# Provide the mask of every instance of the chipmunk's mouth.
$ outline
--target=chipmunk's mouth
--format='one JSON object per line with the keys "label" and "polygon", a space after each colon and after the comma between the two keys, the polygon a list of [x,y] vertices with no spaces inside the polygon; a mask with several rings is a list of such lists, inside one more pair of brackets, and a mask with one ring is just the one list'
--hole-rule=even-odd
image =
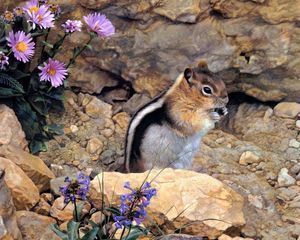
{"label": "chipmunk's mouth", "polygon": [[220,115],[220,116],[224,116],[228,114],[228,111],[226,107],[223,107],[219,108],[214,108],[213,111],[214,112]]}

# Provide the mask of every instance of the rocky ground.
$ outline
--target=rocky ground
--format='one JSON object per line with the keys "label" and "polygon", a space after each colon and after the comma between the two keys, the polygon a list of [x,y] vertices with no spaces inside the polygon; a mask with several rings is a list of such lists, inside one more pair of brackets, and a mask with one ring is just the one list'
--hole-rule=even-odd
{"label": "rocky ground", "polygon": [[[295,103],[281,103],[273,107],[259,103],[244,103],[239,105],[231,105],[230,113],[218,130],[211,131],[204,139],[194,163],[193,170],[211,175],[225,183],[241,194],[244,198],[246,203],[244,209],[246,224],[241,230],[241,234],[246,237],[269,239],[297,239],[300,233],[300,210],[299,206],[300,180],[300,136],[299,119],[300,105]],[[58,176],[81,169],[87,172],[105,170],[116,170],[122,162],[125,130],[129,119],[129,114],[119,109],[116,109],[93,96],[88,95],[67,93],[67,112],[60,120],[66,124],[66,135],[59,137],[55,140],[50,142],[49,151],[40,155]]]}

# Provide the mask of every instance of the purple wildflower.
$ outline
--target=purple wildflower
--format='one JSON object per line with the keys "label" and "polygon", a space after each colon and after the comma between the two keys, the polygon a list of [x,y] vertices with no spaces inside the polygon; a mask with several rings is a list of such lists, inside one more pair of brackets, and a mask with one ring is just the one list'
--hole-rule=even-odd
{"label": "purple wildflower", "polygon": [[120,196],[121,203],[120,208],[120,216],[115,215],[113,216],[115,223],[116,228],[120,228],[129,226],[134,220],[139,226],[145,218],[147,214],[145,209],[149,204],[152,197],[156,195],[156,189],[151,187],[150,183],[146,182],[141,188],[135,189],[131,188],[129,182],[125,182],[124,188],[129,189],[131,192],[127,194],[124,194]]}
{"label": "purple wildflower", "polygon": [[32,1],[28,1],[26,2],[24,7],[23,8],[24,11],[28,13],[28,12],[33,13],[34,13],[38,12],[39,8],[39,4],[38,0],[30,0]]}
{"label": "purple wildflower", "polygon": [[9,58],[1,51],[0,52],[0,70],[2,70],[6,68],[6,65],[9,65],[9,61],[8,63]]}
{"label": "purple wildflower", "polygon": [[17,17],[21,17],[23,14],[24,13],[23,8],[19,7],[16,7],[16,9],[15,7],[13,11],[15,16]]}
{"label": "purple wildflower", "polygon": [[49,7],[49,9],[54,15],[56,17],[60,15],[62,11],[59,5],[57,4],[50,4]]}
{"label": "purple wildflower", "polygon": [[7,9],[2,16],[2,18],[6,23],[10,23],[14,21],[15,20],[14,16],[15,17],[13,13],[11,11],[7,11]]}
{"label": "purple wildflower", "polygon": [[7,45],[12,48],[12,50],[16,59],[25,63],[29,61],[32,57],[34,54],[34,50],[35,44],[32,40],[31,34],[29,32],[26,36],[26,33],[22,31],[19,31],[14,34],[13,31],[9,31],[9,35],[7,38],[8,43]]}
{"label": "purple wildflower", "polygon": [[60,187],[60,191],[64,197],[64,203],[67,204],[71,201],[74,204],[77,198],[84,200],[86,199],[86,196],[89,190],[90,185],[90,181],[89,177],[85,175],[81,172],[79,172],[76,179],[71,179],[68,177],[65,178],[66,185]]}
{"label": "purple wildflower", "polygon": [[68,33],[79,32],[81,31],[82,23],[80,20],[67,20],[63,25],[62,23],[62,27],[63,27],[65,32]]}
{"label": "purple wildflower", "polygon": [[64,64],[64,63],[61,62],[57,60],[49,59],[48,63],[44,63],[44,66],[39,66],[38,69],[42,71],[41,72],[39,75],[40,77],[40,81],[50,81],[52,86],[55,87],[57,87],[63,84],[63,82],[67,75],[67,70]]}
{"label": "purple wildflower", "polygon": [[54,14],[49,11],[49,7],[47,5],[43,5],[39,7],[38,6],[34,6],[30,8],[32,10],[26,10],[26,14],[28,21],[32,23],[32,28],[35,29],[37,24],[40,28],[45,28],[43,29],[54,27]]}
{"label": "purple wildflower", "polygon": [[84,16],[84,19],[86,23],[91,31],[96,33],[101,37],[107,37],[113,35],[115,32],[115,28],[111,22],[111,21],[107,19],[105,15],[101,15],[100,13],[92,13],[94,14],[89,14],[86,16]]}

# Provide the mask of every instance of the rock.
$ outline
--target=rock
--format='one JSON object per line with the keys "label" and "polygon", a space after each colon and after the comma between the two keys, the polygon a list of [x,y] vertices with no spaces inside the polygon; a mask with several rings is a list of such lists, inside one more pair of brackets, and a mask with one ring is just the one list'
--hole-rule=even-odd
{"label": "rock", "polygon": [[[242,226],[245,222],[242,210],[243,204],[243,199],[241,196],[219,181],[207,175],[185,170],[164,169],[152,183],[152,186],[158,190],[157,195],[151,202],[149,209],[149,214],[151,218],[151,212],[161,213],[165,214],[168,219],[174,222],[175,228],[193,222],[192,226],[189,226],[187,231],[191,234],[196,235],[208,236],[213,238],[227,229],[232,226]],[[122,194],[126,192],[122,185],[126,181],[130,181],[133,188],[138,187],[143,181],[147,175],[147,172],[138,174],[123,174],[114,172],[104,173],[105,185],[104,192],[108,199],[112,199],[113,195],[115,200]],[[98,178],[101,182],[102,177],[100,173],[91,183],[91,197],[99,196],[101,192],[99,185]],[[148,179],[152,179],[160,170],[153,170],[150,174]],[[213,219],[218,219],[204,221],[204,219]],[[180,217],[177,216],[181,213]]]}
{"label": "rock", "polygon": [[22,240],[20,239],[22,239],[21,233],[17,224],[16,211],[15,207],[13,204],[13,202],[10,191],[5,182],[4,177],[4,171],[0,170],[0,239]]}
{"label": "rock", "polygon": [[296,123],[296,127],[299,128],[300,128],[300,120],[297,120]]}
{"label": "rock", "polygon": [[8,159],[0,157],[0,170],[4,170],[5,172],[4,180],[11,192],[14,204],[17,210],[28,210],[32,208],[39,200],[39,191],[32,181],[18,166]]}
{"label": "rock", "polygon": [[100,155],[103,150],[103,146],[104,146],[102,142],[102,141],[97,138],[93,138],[89,140],[87,145],[86,150],[88,153],[93,154]]}
{"label": "rock", "polygon": [[23,238],[23,240],[59,240],[60,238],[50,229],[50,225],[56,223],[56,220],[50,217],[43,216],[33,212],[25,211],[18,211],[17,213],[17,217],[18,225],[21,231]]}
{"label": "rock", "polygon": [[244,151],[239,160],[239,162],[241,165],[245,165],[259,162],[259,156],[258,156],[254,153],[250,151],[246,151],[245,153]]}
{"label": "rock", "polygon": [[300,112],[300,104],[295,102],[282,102],[278,104],[277,104],[274,109],[274,114],[279,117],[286,118],[295,118]]}
{"label": "rock", "polygon": [[78,132],[78,127],[75,125],[71,125],[70,128],[71,132],[74,133]]}
{"label": "rock", "polygon": [[73,218],[74,205],[70,203],[66,206],[65,205],[64,201],[64,197],[60,197],[56,199],[55,200],[50,210],[50,215],[58,220],[63,222],[66,221],[67,221]]}
{"label": "rock", "polygon": [[46,216],[49,216],[50,212],[51,205],[50,207],[50,205],[45,199],[41,198],[37,205],[34,207],[33,211],[37,213],[38,214]]}
{"label": "rock", "polygon": [[88,115],[93,118],[96,118],[102,115],[106,116],[107,118],[111,118],[112,114],[112,106],[106,103],[95,97],[92,97],[90,102],[85,106],[85,113]]}
{"label": "rock", "polygon": [[0,157],[8,158],[24,171],[28,177],[32,180],[39,190],[41,193],[50,189],[50,185],[49,183],[51,179],[55,178],[54,174],[52,172],[40,158],[36,156],[32,155],[25,151],[19,148],[14,146],[8,145],[9,146],[4,146],[0,147]]}
{"label": "rock", "polygon": [[54,196],[50,193],[42,193],[41,195],[41,199],[42,198],[48,203],[52,205],[52,204],[54,200]]}
{"label": "rock", "polygon": [[289,146],[289,147],[298,148],[300,147],[300,141],[299,143],[296,139],[292,139],[291,141],[290,139]]}
{"label": "rock", "polygon": [[117,125],[118,125],[121,130],[126,131],[127,127],[128,126],[130,117],[129,116],[126,112],[122,112],[120,113],[119,113],[113,116],[113,119]]}
{"label": "rock", "polygon": [[295,164],[292,168],[291,166],[290,171],[292,174],[298,174],[300,171],[300,163]]}
{"label": "rock", "polygon": [[205,239],[199,236],[195,236],[184,234],[168,234],[170,235],[166,235],[162,237],[156,238],[159,240],[200,240]]}
{"label": "rock", "polygon": [[217,239],[220,240],[255,240],[251,238],[234,237],[233,238],[225,234],[223,234]]}
{"label": "rock", "polygon": [[100,211],[96,211],[98,212],[93,213],[90,218],[90,220],[99,225],[100,224],[103,222],[106,216]]}
{"label": "rock", "polygon": [[[64,197],[58,197],[54,202],[50,210],[50,215],[60,221],[64,222],[69,220],[73,218],[74,205],[71,203],[67,204],[67,206],[65,206],[64,199]],[[84,205],[81,213],[81,217],[82,217],[88,213],[90,212],[91,207],[90,203],[86,202],[84,202]],[[81,201],[76,201],[77,204],[81,204],[83,202]]]}
{"label": "rock", "polygon": [[8,107],[5,105],[0,105],[0,146],[2,145],[6,145],[11,144],[19,147],[22,149],[27,150],[27,142],[25,138],[25,135],[19,122],[13,110],[12,110]]}
{"label": "rock", "polygon": [[133,115],[137,110],[143,106],[148,102],[151,100],[147,95],[143,94],[134,94],[123,106],[123,110],[131,115]]}
{"label": "rock", "polygon": [[295,184],[296,180],[291,176],[288,173],[288,169],[286,168],[282,168],[279,173],[278,176],[278,183],[280,187],[285,186],[289,186]]}

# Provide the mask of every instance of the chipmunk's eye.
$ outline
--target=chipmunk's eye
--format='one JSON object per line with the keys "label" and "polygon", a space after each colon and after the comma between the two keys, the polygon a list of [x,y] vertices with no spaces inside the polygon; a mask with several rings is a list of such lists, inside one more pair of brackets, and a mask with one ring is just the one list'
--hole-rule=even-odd
{"label": "chipmunk's eye", "polygon": [[207,96],[211,96],[213,92],[213,89],[209,86],[203,86],[202,89],[202,93]]}

